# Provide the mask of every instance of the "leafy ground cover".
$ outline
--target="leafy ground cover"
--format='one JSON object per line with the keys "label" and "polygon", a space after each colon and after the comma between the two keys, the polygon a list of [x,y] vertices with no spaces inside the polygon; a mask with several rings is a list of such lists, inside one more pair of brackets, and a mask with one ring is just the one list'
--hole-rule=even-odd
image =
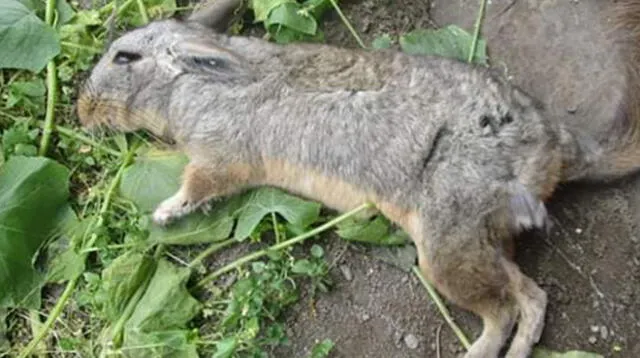
{"label": "leafy ground cover", "polygon": [[[161,149],[142,134],[90,136],[79,128],[74,111],[76,88],[110,39],[117,32],[183,11],[174,0],[107,1],[102,7],[88,8],[67,1],[7,0],[0,3],[0,94],[4,103],[0,112],[0,288],[0,353],[12,356],[44,355],[191,357],[266,357],[267,347],[288,343],[280,315],[299,298],[303,288],[317,295],[331,289],[324,249],[316,243],[303,250],[298,244],[333,229],[342,239],[378,245],[407,245],[407,237],[381,216],[366,221],[354,219],[354,214],[372,208],[366,203],[345,215],[326,214],[320,205],[273,188],[258,189],[220,201],[208,215],[197,213],[164,230],[153,225],[149,216],[154,207],[177,189],[185,156]],[[397,37],[381,36],[368,46],[362,41],[334,0],[278,1],[250,1],[251,24],[239,23],[232,28],[238,33],[245,26],[262,26],[271,42],[323,41],[322,14],[335,10],[361,46],[378,49],[399,45],[400,50],[415,54],[434,54],[487,64],[486,43],[478,37],[482,10],[473,36],[457,26],[417,30]],[[246,246],[235,259],[211,268],[206,259],[222,251]],[[427,282],[422,281],[466,348],[469,341],[448,316],[447,310]],[[335,343],[324,339],[313,348],[312,357],[328,356]],[[561,354],[539,349],[538,357],[555,357]],[[589,353],[571,352],[561,356],[592,357]]]}

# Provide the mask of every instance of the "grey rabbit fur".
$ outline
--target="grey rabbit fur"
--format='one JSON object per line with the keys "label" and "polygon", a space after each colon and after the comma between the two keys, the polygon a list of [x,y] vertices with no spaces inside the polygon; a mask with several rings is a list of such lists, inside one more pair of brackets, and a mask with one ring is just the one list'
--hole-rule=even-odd
{"label": "grey rabbit fur", "polygon": [[[515,335],[505,357],[526,358],[543,331],[547,294],[531,279],[522,273],[513,259],[512,239],[523,230],[547,227],[547,215],[544,203],[561,181],[616,178],[636,170],[640,164],[640,149],[638,145],[638,100],[630,96],[639,82],[636,67],[629,66],[629,82],[623,90],[630,94],[620,106],[620,117],[609,134],[580,134],[547,117],[542,107],[533,98],[485,68],[439,57],[415,56],[392,51],[367,51],[316,44],[279,45],[255,38],[221,34],[219,23],[238,1],[226,0],[183,21],[162,20],[129,32],[115,41],[94,68],[78,99],[78,117],[86,127],[104,125],[124,131],[145,130],[173,143],[190,158],[179,191],[159,205],[152,216],[158,224],[166,225],[217,198],[262,185],[274,186],[321,202],[342,212],[368,202],[409,234],[416,245],[421,272],[450,301],[481,316],[485,327],[466,354],[465,358],[496,358],[518,322]],[[638,57],[640,0],[620,1],[617,23],[629,25],[617,32],[630,63]],[[622,144],[611,146],[610,136],[622,139]]]}

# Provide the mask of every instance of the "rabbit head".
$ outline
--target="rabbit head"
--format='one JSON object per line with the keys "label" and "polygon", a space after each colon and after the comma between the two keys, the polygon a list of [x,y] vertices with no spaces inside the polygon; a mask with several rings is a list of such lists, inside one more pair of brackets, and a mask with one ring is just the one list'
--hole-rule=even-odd
{"label": "rabbit head", "polygon": [[[234,62],[234,55],[223,48],[216,46],[216,36],[221,36],[218,32],[231,11],[238,7],[240,0],[218,0],[215,4],[199,12],[195,12],[186,22],[172,19],[153,22],[145,26],[126,33],[114,41],[92,70],[87,80],[80,90],[77,106],[78,117],[82,125],[90,129],[102,125],[126,132],[145,129],[160,137],[165,137],[169,129],[167,119],[170,101],[175,82],[181,77],[200,72],[206,71],[208,75],[216,75],[222,62],[228,64]],[[222,78],[228,71],[223,71],[219,74]]]}

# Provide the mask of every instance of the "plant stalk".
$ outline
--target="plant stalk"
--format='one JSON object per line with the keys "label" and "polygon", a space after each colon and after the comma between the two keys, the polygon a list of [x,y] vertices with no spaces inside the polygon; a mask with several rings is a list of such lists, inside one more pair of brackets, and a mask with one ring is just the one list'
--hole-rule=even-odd
{"label": "plant stalk", "polygon": [[[32,354],[34,349],[49,333],[58,317],[60,316],[66,304],[76,287],[80,279],[81,273],[71,279],[67,284],[64,291],[57,301],[55,305],[38,333],[21,352],[19,358],[25,358]],[[135,150],[131,149],[124,158],[122,163],[116,175],[111,183],[101,207],[98,217],[91,226],[92,232],[104,224],[104,217],[109,207],[115,191],[119,184],[125,169],[133,159]],[[89,247],[94,244],[97,239],[97,235],[93,233],[87,243],[82,246]],[[85,261],[88,254],[88,252],[82,255]]]}
{"label": "plant stalk", "polygon": [[39,149],[39,155],[42,156],[46,155],[54,125],[55,119],[55,107],[57,100],[57,93],[58,89],[57,78],[57,72],[56,65],[53,59],[47,64],[46,84],[47,82],[47,101],[46,106],[45,121]]}
{"label": "plant stalk", "polygon": [[366,46],[363,41],[360,37],[357,32],[352,26],[346,17],[342,12],[339,6],[337,5],[336,0],[330,0],[331,3],[338,14],[342,21],[347,27],[354,38],[355,38],[361,48],[366,48]]}
{"label": "plant stalk", "polygon": [[[39,153],[40,157],[46,155],[49,144],[55,118],[55,107],[57,99],[57,74],[56,65],[54,59],[51,59],[47,65],[46,84],[47,82],[47,98],[45,120],[45,124],[40,144]],[[52,27],[54,26],[54,19],[56,7],[56,0],[47,0],[45,12],[45,22]]]}
{"label": "plant stalk", "polygon": [[479,37],[480,30],[486,6],[486,0],[481,0],[480,7],[476,20],[470,51],[468,58],[468,63],[472,63],[474,59],[478,41]]}
{"label": "plant stalk", "polygon": [[221,268],[206,276],[197,283],[196,288],[203,288],[209,282],[215,279],[223,274],[240,267],[245,264],[268,254],[269,252],[285,248],[301,242],[311,237],[321,233],[327,230],[341,222],[350,218],[361,212],[374,207],[372,203],[365,203],[352,210],[337,217],[303,234],[297,236],[293,238],[274,245],[266,249],[258,251],[243,257]]}
{"label": "plant stalk", "polygon": [[79,280],[80,274],[70,280],[67,284],[61,296],[60,296],[45,322],[37,334],[22,351],[19,358],[25,358],[31,355],[33,351],[48,334],[54,323],[61,314],[68,300],[71,296]]}
{"label": "plant stalk", "polygon": [[454,321],[446,307],[434,288],[431,285],[422,275],[418,267],[414,266],[412,270],[426,289],[431,299],[433,300],[442,316],[460,341],[464,348],[468,350],[471,345],[468,339],[464,333]]}

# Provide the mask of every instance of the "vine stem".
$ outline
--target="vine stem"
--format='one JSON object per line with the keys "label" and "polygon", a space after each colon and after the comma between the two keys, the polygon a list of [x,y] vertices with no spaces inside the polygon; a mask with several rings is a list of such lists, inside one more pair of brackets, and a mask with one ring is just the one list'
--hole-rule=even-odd
{"label": "vine stem", "polygon": [[[57,83],[57,71],[54,59],[51,59],[47,64],[47,72],[46,76],[47,90],[47,98],[45,118],[45,123],[39,149],[39,156],[46,156],[55,119],[55,107],[57,99],[58,84]],[[56,0],[47,0],[45,15],[45,20],[47,24],[53,27],[54,25],[54,17],[56,6]]]}
{"label": "vine stem", "polygon": [[192,269],[203,261],[207,257],[220,250],[237,242],[239,242],[232,238],[224,241],[212,244],[211,246],[197,256],[188,266],[191,270]]}
{"label": "vine stem", "polygon": [[147,11],[145,6],[142,0],[137,0],[137,4],[140,14],[142,18],[143,23],[145,24],[149,23],[149,19]]}
{"label": "vine stem", "polygon": [[[61,314],[67,302],[78,284],[81,274],[78,274],[68,282],[62,294],[57,301],[42,327],[38,333],[21,352],[19,358],[25,358],[29,356],[37,345],[48,335],[55,322]],[[89,229],[93,231],[103,225],[104,221],[104,216],[108,210],[113,197],[123,175],[125,169],[133,159],[135,148],[132,148],[126,155],[109,187],[102,204],[97,219],[93,221]],[[91,247],[95,242],[97,235],[94,232],[84,247]],[[83,253],[83,259],[84,261],[89,253]]]}
{"label": "vine stem", "polygon": [[330,0],[331,3],[334,8],[345,25],[349,30],[358,43],[360,47],[365,48],[366,48],[366,46],[363,41],[360,37],[357,32],[350,23],[346,17],[342,12],[340,8],[337,4],[335,0]]}
{"label": "vine stem", "polygon": [[311,237],[321,233],[327,230],[341,222],[350,218],[361,212],[374,207],[374,205],[370,203],[365,203],[352,210],[337,217],[305,233],[274,245],[266,249],[258,251],[243,257],[217,270],[206,276],[197,283],[196,288],[203,288],[209,282],[215,279],[223,274],[240,267],[245,264],[268,254],[269,252],[285,248],[301,242]]}
{"label": "vine stem", "polygon": [[89,145],[93,147],[97,148],[111,155],[119,158],[122,154],[118,151],[108,147],[82,134],[77,132],[72,129],[56,125],[55,130],[60,134],[66,137],[71,138]]}
{"label": "vine stem", "polygon": [[439,311],[444,318],[447,323],[454,332],[464,347],[467,351],[471,345],[470,342],[464,333],[454,321],[446,307],[434,288],[431,285],[423,276],[417,266],[414,266],[412,270],[418,278],[427,291],[430,297],[436,305]]}
{"label": "vine stem", "polygon": [[481,26],[486,6],[486,0],[480,0],[480,6],[476,20],[470,51],[468,58],[468,63],[472,63],[475,56]]}

